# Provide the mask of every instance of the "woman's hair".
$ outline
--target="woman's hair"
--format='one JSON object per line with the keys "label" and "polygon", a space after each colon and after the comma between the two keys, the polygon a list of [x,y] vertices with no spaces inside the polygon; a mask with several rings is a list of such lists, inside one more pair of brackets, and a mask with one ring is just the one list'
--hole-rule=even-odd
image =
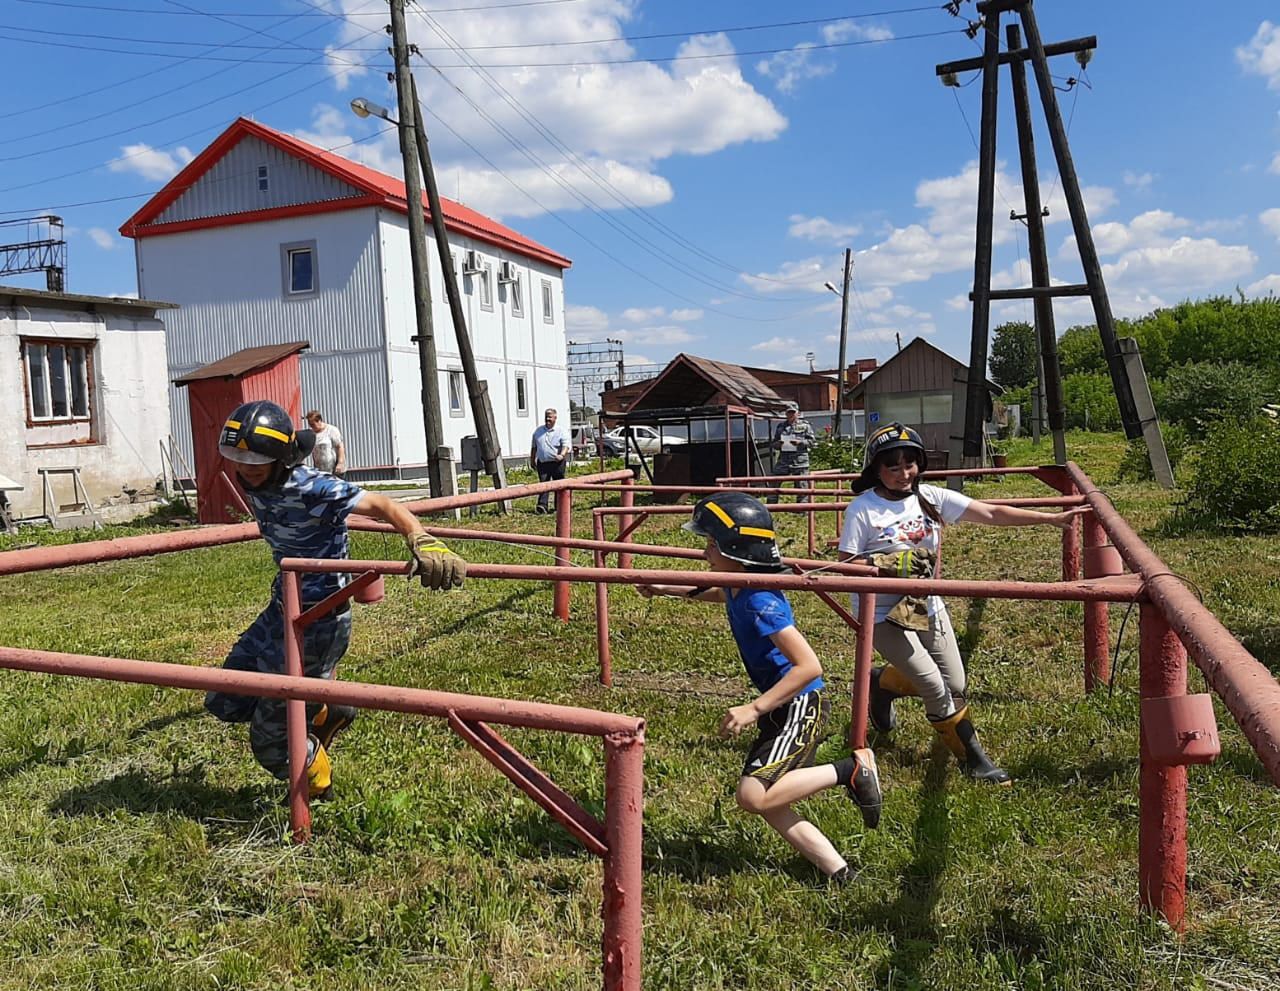
{"label": "woman's hair", "polygon": [[[890,455],[901,450],[904,460],[909,459],[920,465],[920,454],[912,448],[894,448],[877,455],[869,470],[864,472],[863,476],[853,482],[852,488],[855,494],[860,494],[880,484],[880,470]],[[943,526],[944,522],[937,508],[920,493],[920,475],[917,474],[912,483],[912,491],[916,496],[925,515],[939,526]]]}

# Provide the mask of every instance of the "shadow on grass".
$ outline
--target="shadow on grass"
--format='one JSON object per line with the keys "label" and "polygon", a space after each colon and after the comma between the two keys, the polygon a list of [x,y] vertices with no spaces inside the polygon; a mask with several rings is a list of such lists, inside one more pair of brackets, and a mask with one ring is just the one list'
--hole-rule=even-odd
{"label": "shadow on grass", "polygon": [[141,815],[161,813],[177,813],[198,821],[214,819],[255,820],[261,817],[264,792],[261,786],[246,786],[233,790],[206,784],[204,766],[200,765],[172,775],[158,775],[135,769],[89,785],[69,789],[49,806],[50,813],[65,816],[94,816],[121,810]]}
{"label": "shadow on grass", "polygon": [[975,598],[970,600],[965,621],[964,633],[957,636],[957,643],[963,657],[969,658],[980,643],[982,638],[982,620],[989,601],[985,598]]}
{"label": "shadow on grass", "polygon": [[1071,783],[1082,782],[1094,787],[1112,786],[1134,776],[1137,770],[1138,757],[1136,753],[1131,756],[1098,756],[1083,763],[1064,762],[1062,756],[1041,751],[1033,753],[1021,762],[1008,766],[1015,781],[1024,781],[1038,785],[1055,786]]}
{"label": "shadow on grass", "polygon": [[[867,905],[856,922],[894,935],[893,952],[880,963],[875,983],[878,987],[901,986],[906,987],[927,986],[924,971],[941,938],[933,916],[941,891],[941,878],[949,860],[951,827],[945,785],[952,761],[951,756],[938,746],[931,753],[919,794],[919,810],[913,830],[912,859],[903,870],[897,896],[892,902]],[[832,919],[833,928],[840,928],[845,920]]]}
{"label": "shadow on grass", "polygon": [[436,629],[421,628],[419,639],[428,640],[461,632],[478,620],[488,615],[509,609],[540,592],[539,588],[530,586],[511,593],[499,601],[479,610],[470,612],[447,626]]}

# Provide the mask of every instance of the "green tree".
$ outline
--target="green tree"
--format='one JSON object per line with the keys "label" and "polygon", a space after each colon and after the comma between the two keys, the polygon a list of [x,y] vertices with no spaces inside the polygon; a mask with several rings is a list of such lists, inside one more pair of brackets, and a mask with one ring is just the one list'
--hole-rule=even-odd
{"label": "green tree", "polygon": [[1034,327],[1024,322],[1011,322],[995,327],[989,362],[992,379],[1004,389],[1016,388],[1028,385],[1037,378],[1037,349]]}
{"label": "green tree", "polygon": [[1253,419],[1260,415],[1262,406],[1280,399],[1280,383],[1273,369],[1237,362],[1202,362],[1182,364],[1171,369],[1158,391],[1152,390],[1162,420],[1183,426],[1194,437],[1201,437],[1220,422],[1240,422]]}
{"label": "green tree", "polygon": [[1058,341],[1059,364],[1064,378],[1076,374],[1084,374],[1107,373],[1107,368],[1098,330],[1094,325],[1073,326],[1060,335]]}

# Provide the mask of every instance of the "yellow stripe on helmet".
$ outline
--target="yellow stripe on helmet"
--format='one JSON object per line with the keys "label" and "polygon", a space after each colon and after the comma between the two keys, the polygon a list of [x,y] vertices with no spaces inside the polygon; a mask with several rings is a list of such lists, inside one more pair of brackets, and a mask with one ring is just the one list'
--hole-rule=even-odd
{"label": "yellow stripe on helmet", "polygon": [[709,501],[705,503],[705,507],[714,513],[726,527],[734,528],[736,524],[730,516],[719,506],[713,501]]}
{"label": "yellow stripe on helmet", "polygon": [[739,531],[743,535],[759,537],[769,539],[776,539],[775,531],[761,528],[751,527],[741,527]]}
{"label": "yellow stripe on helmet", "polygon": [[291,441],[292,436],[262,425],[259,425],[254,428],[254,433],[265,435],[287,444]]}

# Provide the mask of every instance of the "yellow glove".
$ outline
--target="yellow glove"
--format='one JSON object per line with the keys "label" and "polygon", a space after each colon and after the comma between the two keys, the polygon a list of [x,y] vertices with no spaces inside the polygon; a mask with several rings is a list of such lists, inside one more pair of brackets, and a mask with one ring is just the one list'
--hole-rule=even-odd
{"label": "yellow glove", "polygon": [[409,578],[418,577],[425,588],[439,590],[462,586],[466,572],[466,562],[436,537],[424,533],[407,539],[411,557]]}
{"label": "yellow glove", "polygon": [[879,568],[882,574],[888,577],[911,578],[932,578],[935,568],[935,559],[932,552],[925,550],[905,550],[898,552],[889,552],[870,555],[870,563]]}

